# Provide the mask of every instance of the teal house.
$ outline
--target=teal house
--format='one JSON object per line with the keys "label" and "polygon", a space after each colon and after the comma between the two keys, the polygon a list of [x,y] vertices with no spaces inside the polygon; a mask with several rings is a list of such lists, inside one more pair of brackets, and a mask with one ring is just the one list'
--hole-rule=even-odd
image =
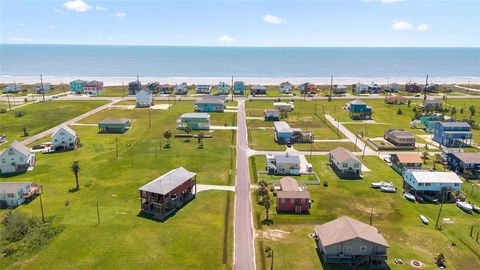
{"label": "teal house", "polygon": [[244,95],[245,87],[245,85],[243,81],[235,81],[233,87],[233,91],[235,95]]}
{"label": "teal house", "polygon": [[186,113],[181,116],[181,117],[177,119],[177,129],[183,130],[188,126],[193,130],[206,130],[210,129],[210,115],[207,113]]}
{"label": "teal house", "polygon": [[439,116],[431,115],[429,116],[424,116],[420,117],[420,121],[421,125],[425,126],[425,130],[430,133],[433,133],[435,130],[436,124],[438,121],[439,123],[441,119]]}
{"label": "teal house", "polygon": [[222,112],[226,109],[226,105],[225,104],[226,100],[224,96],[205,96],[200,100],[195,103],[195,107],[194,111],[199,112]]}
{"label": "teal house", "polygon": [[107,118],[98,123],[99,133],[123,133],[127,131],[131,128],[131,123],[129,119],[123,118],[119,119],[115,119]]}
{"label": "teal house", "polygon": [[70,82],[70,91],[75,94],[81,94],[83,93],[83,89],[85,85],[86,83],[87,85],[87,81],[83,80],[75,80]]}

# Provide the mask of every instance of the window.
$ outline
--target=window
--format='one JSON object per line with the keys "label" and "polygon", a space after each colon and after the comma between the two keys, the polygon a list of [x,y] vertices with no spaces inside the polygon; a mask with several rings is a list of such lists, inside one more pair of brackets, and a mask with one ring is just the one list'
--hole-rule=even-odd
{"label": "window", "polygon": [[347,163],[343,163],[342,166],[343,168],[347,168],[348,166],[348,164]]}
{"label": "window", "polygon": [[285,199],[283,197],[281,200],[281,204],[285,204]]}
{"label": "window", "polygon": [[339,246],[335,246],[334,249],[334,251],[341,251],[341,247]]}
{"label": "window", "polygon": [[292,205],[295,201],[295,199],[293,198],[292,199],[291,197],[290,202]]}
{"label": "window", "polygon": [[344,252],[349,251],[351,251],[351,246],[343,246],[343,250]]}
{"label": "window", "polygon": [[360,246],[360,251],[367,251],[367,249],[368,251],[367,246]]}
{"label": "window", "polygon": [[424,184],[427,186],[431,186],[433,184],[429,183]]}
{"label": "window", "polygon": [[424,183],[419,183],[419,186],[424,186]]}
{"label": "window", "polygon": [[355,163],[354,166],[354,168],[359,168],[359,165],[361,164]]}
{"label": "window", "polygon": [[14,194],[13,193],[9,193],[8,192],[7,197],[13,198],[14,196]]}
{"label": "window", "polygon": [[455,183],[454,186],[459,186],[459,183]]}

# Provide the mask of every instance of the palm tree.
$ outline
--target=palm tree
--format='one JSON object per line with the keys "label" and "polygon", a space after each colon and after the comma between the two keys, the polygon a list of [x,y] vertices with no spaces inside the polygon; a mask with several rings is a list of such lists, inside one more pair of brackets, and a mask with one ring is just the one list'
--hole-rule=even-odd
{"label": "palm tree", "polygon": [[268,185],[265,180],[262,180],[258,183],[259,185],[257,189],[257,195],[262,197],[262,201],[259,202],[263,203],[263,197],[268,194]]}
{"label": "palm tree", "polygon": [[[191,125],[187,125],[184,129],[185,133],[188,135],[191,133],[192,129],[190,126]],[[190,141],[190,137],[188,136],[187,135],[186,141]]]}
{"label": "palm tree", "polygon": [[203,139],[205,136],[206,135],[202,132],[201,131],[198,135],[198,144],[200,144],[200,147],[203,147]]}
{"label": "palm tree", "polygon": [[269,222],[269,211],[271,204],[271,199],[267,190],[267,194],[264,196],[263,197],[263,204],[265,208],[266,214],[265,223],[268,224]]}
{"label": "palm tree", "polygon": [[426,163],[427,158],[428,160],[428,151],[426,150],[422,152],[421,158],[423,161],[425,165]]}
{"label": "palm tree", "polygon": [[76,185],[75,190],[78,190],[79,188],[79,183],[78,174],[80,170],[79,161],[73,161],[72,166],[71,164],[71,169],[75,176],[76,181]]}
{"label": "palm tree", "polygon": [[169,146],[170,148],[170,139],[172,135],[171,131],[170,130],[167,130],[164,132],[164,136],[167,141],[166,145],[164,146],[168,148]]}
{"label": "palm tree", "polygon": [[470,121],[475,114],[476,112],[476,109],[474,105],[470,105],[469,107],[470,117]]}

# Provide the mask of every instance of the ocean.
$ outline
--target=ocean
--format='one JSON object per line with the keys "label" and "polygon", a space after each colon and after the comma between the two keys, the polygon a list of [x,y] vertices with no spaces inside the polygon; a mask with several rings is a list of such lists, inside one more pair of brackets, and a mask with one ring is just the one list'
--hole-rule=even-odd
{"label": "ocean", "polygon": [[123,81],[133,80],[138,74],[143,81],[158,81],[168,83],[179,83],[185,81],[189,83],[216,83],[221,80],[230,82],[232,75],[235,80],[243,80],[247,83],[275,84],[284,81],[295,83],[309,81],[315,83],[330,83],[330,76],[334,76],[334,83],[376,82],[376,83],[416,81],[423,82],[427,73],[434,83],[480,83],[480,48],[313,48],[291,47],[195,47],[169,46],[120,46],[98,45],[26,45],[0,44],[0,79],[3,84],[12,81],[29,83],[38,81],[41,73],[48,82],[67,82],[74,79],[95,79],[104,81],[108,85],[119,84]]}

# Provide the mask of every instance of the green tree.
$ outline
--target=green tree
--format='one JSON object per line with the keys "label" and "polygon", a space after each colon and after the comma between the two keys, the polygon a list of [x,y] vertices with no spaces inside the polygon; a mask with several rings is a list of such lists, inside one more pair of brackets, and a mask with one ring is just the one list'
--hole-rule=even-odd
{"label": "green tree", "polygon": [[199,143],[200,147],[203,147],[203,140],[205,136],[206,135],[202,132],[199,132],[198,137],[198,145]]}
{"label": "green tree", "polygon": [[23,126],[22,130],[24,135],[22,136],[26,137],[30,135],[29,134],[26,126]]}
{"label": "green tree", "polygon": [[260,203],[263,203],[263,196],[267,195],[268,193],[268,185],[266,181],[265,180],[261,180],[260,182],[259,180],[257,191],[257,195],[262,197],[262,201],[261,199]]}
{"label": "green tree", "polygon": [[[187,125],[184,130],[186,134],[189,135],[191,133],[192,129],[190,125]],[[188,136],[187,136],[186,141],[190,141],[190,137]]]}
{"label": "green tree", "polygon": [[426,160],[428,159],[428,152],[429,151],[425,150],[422,152],[421,159],[422,159],[424,164],[426,164]]}
{"label": "green tree", "polygon": [[410,107],[411,103],[411,101],[412,100],[408,99],[407,104],[408,107]]}
{"label": "green tree", "polygon": [[267,191],[267,193],[264,197],[263,195],[262,203],[265,208],[266,214],[265,223],[268,224],[269,224],[270,220],[269,217],[269,211],[271,206],[272,200]]}
{"label": "green tree", "polygon": [[474,105],[470,105],[469,107],[470,119],[471,120],[475,114],[476,113],[476,109]]}
{"label": "green tree", "polygon": [[456,114],[457,114],[457,110],[456,107],[452,107],[452,110],[451,108],[450,112],[451,115],[454,119]]}
{"label": "green tree", "polygon": [[168,147],[166,148],[170,147],[170,139],[172,135],[172,132],[170,130],[166,130],[163,135],[164,135],[164,136],[167,141],[166,145],[164,146],[166,147]]}
{"label": "green tree", "polygon": [[79,161],[73,161],[72,165],[71,166],[71,170],[74,174],[76,182],[76,185],[75,190],[78,190],[80,188],[79,185],[79,179],[78,175],[80,170]]}

